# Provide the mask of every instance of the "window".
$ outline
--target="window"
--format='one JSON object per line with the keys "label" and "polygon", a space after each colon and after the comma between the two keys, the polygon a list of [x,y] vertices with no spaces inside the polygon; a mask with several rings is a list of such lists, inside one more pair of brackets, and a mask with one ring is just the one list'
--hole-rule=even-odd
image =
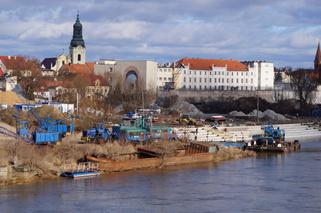
{"label": "window", "polygon": [[196,83],[196,78],[194,78],[194,83]]}
{"label": "window", "polygon": [[209,86],[209,89],[212,90],[212,86]]}
{"label": "window", "polygon": [[214,75],[216,75],[216,71],[215,70]]}
{"label": "window", "polygon": [[233,79],[231,79],[231,83],[233,83]]}
{"label": "window", "polygon": [[78,54],[78,61],[81,61],[81,54]]}
{"label": "window", "polygon": [[251,83],[253,84],[253,79],[251,79]]}
{"label": "window", "polygon": [[191,89],[191,85],[189,85],[189,89]]}
{"label": "window", "polygon": [[202,90],[202,86],[200,84],[199,89]]}
{"label": "window", "polygon": [[207,88],[205,85],[204,87],[205,91]]}
{"label": "window", "polygon": [[64,59],[62,62],[63,66],[65,63]]}
{"label": "window", "polygon": [[233,72],[231,74],[233,77]]}
{"label": "window", "polygon": [[209,80],[210,84],[212,81],[211,77]]}
{"label": "window", "polygon": [[243,79],[241,79],[241,83],[243,83]]}
{"label": "window", "polygon": [[190,76],[191,75],[191,71],[189,71]]}
{"label": "window", "polygon": [[220,83],[220,78],[218,78],[218,83]]}
{"label": "window", "polygon": [[215,77],[214,80],[215,84],[217,81]]}
{"label": "window", "polygon": [[210,72],[210,75],[212,75],[212,72]]}
{"label": "window", "polygon": [[229,79],[227,79],[227,83],[229,83]]}
{"label": "window", "polygon": [[207,79],[205,77],[204,80],[205,84],[207,81]]}
{"label": "window", "polygon": [[186,82],[186,78],[184,76],[184,84]]}
{"label": "window", "polygon": [[236,79],[236,83],[238,83],[238,79]]}
{"label": "window", "polygon": [[184,69],[184,74],[186,74],[186,71]]}
{"label": "window", "polygon": [[246,79],[245,82],[248,83],[248,79]]}
{"label": "window", "polygon": [[167,80],[166,76],[165,78],[164,76],[164,80]]}
{"label": "window", "polygon": [[189,82],[191,83],[192,79],[193,78],[189,78]]}
{"label": "window", "polygon": [[224,77],[222,80],[222,83],[224,83]]}
{"label": "window", "polygon": [[201,77],[199,80],[200,84],[202,81]]}
{"label": "window", "polygon": [[217,86],[214,86],[215,91],[217,88]]}
{"label": "window", "polygon": [[194,85],[194,89],[196,90],[196,85]]}
{"label": "window", "polygon": [[160,77],[159,80],[162,80],[162,77]]}

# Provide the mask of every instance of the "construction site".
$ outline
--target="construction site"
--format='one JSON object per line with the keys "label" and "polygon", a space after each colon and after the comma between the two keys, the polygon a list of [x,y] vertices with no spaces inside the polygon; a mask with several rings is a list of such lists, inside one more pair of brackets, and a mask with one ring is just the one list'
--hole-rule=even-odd
{"label": "construction site", "polygon": [[[284,124],[277,123],[270,118],[270,123],[274,122],[273,126],[266,122],[261,122],[258,126],[255,121],[259,116],[262,120],[267,116],[275,115],[269,111],[257,113],[253,112],[253,116],[235,112],[225,115],[207,115],[203,114],[193,106],[183,101],[174,103],[170,108],[139,109],[134,112],[114,114],[106,119],[92,119],[78,114],[62,113],[51,106],[31,107],[22,111],[22,107],[9,108],[2,110],[0,128],[1,178],[2,184],[19,183],[41,178],[50,178],[70,175],[74,177],[90,176],[105,173],[151,168],[160,168],[185,164],[216,162],[255,156],[257,150],[261,150],[284,152],[291,151],[288,142],[321,137],[320,124],[311,122],[299,123],[289,118],[282,120]],[[82,167],[83,162],[92,162],[96,167]],[[191,113],[176,113],[184,110]]]}

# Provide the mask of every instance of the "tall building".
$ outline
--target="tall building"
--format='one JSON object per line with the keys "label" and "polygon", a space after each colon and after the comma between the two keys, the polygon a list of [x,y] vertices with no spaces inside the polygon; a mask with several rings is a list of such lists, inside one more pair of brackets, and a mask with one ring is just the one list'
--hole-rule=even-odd
{"label": "tall building", "polygon": [[74,64],[85,64],[86,62],[86,49],[85,44],[82,33],[82,25],[79,18],[79,14],[77,14],[77,18],[75,23],[73,26],[73,35],[72,39],[70,43],[70,48],[69,46],[70,51],[71,63]]}

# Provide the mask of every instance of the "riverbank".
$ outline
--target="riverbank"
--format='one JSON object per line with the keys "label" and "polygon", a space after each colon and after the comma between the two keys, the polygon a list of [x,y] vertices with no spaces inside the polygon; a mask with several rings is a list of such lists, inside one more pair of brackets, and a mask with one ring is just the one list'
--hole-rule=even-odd
{"label": "riverbank", "polygon": [[[111,148],[111,145],[104,144],[106,145],[96,145],[90,146],[92,150],[89,152],[90,148],[86,148],[87,152],[97,156],[100,150],[100,154],[98,156],[104,156],[105,160],[107,155],[109,157],[108,161],[99,164],[101,173],[121,172],[135,170],[141,170],[149,168],[156,168],[160,169],[166,167],[185,165],[203,163],[218,163],[224,161],[252,157],[256,155],[254,152],[246,151],[234,148],[220,148],[216,153],[200,153],[181,156],[164,156],[160,158],[130,159],[126,157],[118,155],[119,157],[103,154],[101,152],[107,147]],[[82,146],[74,146],[74,154],[69,156],[68,160],[58,162],[58,157],[54,153],[58,154],[59,153],[66,148],[64,143],[53,147],[38,147],[36,152],[33,151],[33,155],[34,159],[38,159],[37,163],[34,161],[19,166],[12,164],[6,166],[7,170],[6,177],[3,172],[0,179],[0,186],[25,184],[50,179],[58,178],[66,165],[72,164],[76,165],[78,160],[84,157],[85,155],[76,158],[85,152],[84,151],[80,152]],[[23,149],[27,150],[35,146],[24,144]],[[118,144],[114,144],[118,149],[122,146]],[[48,159],[52,159],[51,163],[48,162]],[[58,148],[60,152],[56,152]],[[44,167],[45,164],[49,167]]]}

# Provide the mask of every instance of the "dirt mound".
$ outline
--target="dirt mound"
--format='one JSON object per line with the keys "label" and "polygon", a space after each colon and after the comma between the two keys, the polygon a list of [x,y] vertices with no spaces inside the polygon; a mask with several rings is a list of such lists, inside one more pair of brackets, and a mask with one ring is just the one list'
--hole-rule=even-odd
{"label": "dirt mound", "polygon": [[237,117],[243,117],[248,116],[246,114],[241,111],[233,111],[229,113],[230,116]]}
{"label": "dirt mound", "polygon": [[175,111],[182,114],[186,114],[190,116],[202,116],[203,114],[197,107],[192,104],[188,103],[187,101],[179,100],[178,99],[174,105],[170,107],[171,112],[172,111]]}
{"label": "dirt mound", "polygon": [[269,109],[265,111],[264,112],[263,114],[270,119],[275,120],[279,120],[281,121],[288,120],[286,117],[281,114],[277,113],[272,110],[269,110]]}
{"label": "dirt mound", "polygon": [[[266,118],[271,120],[275,120],[282,121],[288,120],[288,118],[287,118],[281,114],[277,113],[272,110],[268,109],[268,110],[263,111],[265,112],[258,111],[258,116],[261,120],[261,118]],[[254,110],[247,115],[251,117],[256,117],[257,115],[257,110]]]}

